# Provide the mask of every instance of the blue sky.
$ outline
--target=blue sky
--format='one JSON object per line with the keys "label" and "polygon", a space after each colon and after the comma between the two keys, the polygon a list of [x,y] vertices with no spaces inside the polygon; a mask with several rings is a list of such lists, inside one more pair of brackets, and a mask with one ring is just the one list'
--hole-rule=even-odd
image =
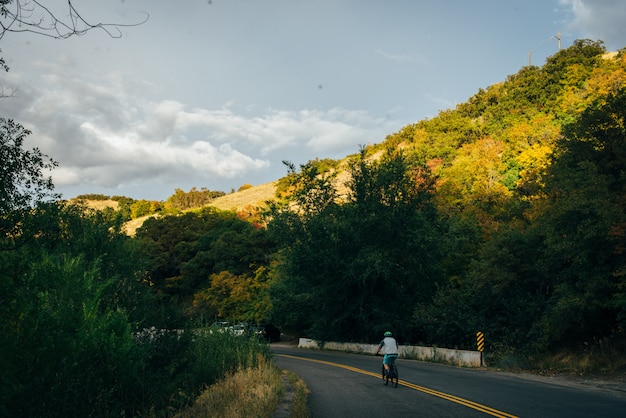
{"label": "blue sky", "polygon": [[[0,75],[0,85],[6,91],[16,89],[12,97],[0,99],[0,117],[13,118],[33,131],[25,146],[38,147],[60,164],[51,174],[57,190],[67,199],[86,192],[128,196],[137,199],[165,200],[177,188],[188,190],[193,187],[229,192],[247,183],[256,185],[275,180],[287,174],[283,159],[298,165],[315,158],[341,158],[357,152],[360,144],[381,143],[388,134],[463,102],[479,90],[501,81],[529,63],[540,65],[558,50],[557,33],[565,49],[577,39],[603,40],[608,50],[626,48],[626,3],[622,0],[404,0],[375,1],[367,0],[186,0],[182,2],[155,0],[73,0],[76,8],[87,22],[131,24],[150,18],[139,26],[118,28],[122,36],[116,39],[97,29],[63,41],[28,33],[7,33],[0,41],[0,49],[11,70]],[[66,15],[66,0],[42,0],[61,16]]]}

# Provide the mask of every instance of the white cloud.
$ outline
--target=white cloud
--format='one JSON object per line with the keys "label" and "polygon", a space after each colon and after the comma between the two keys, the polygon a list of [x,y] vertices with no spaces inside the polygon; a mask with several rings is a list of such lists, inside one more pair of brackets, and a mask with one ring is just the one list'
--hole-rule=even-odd
{"label": "white cloud", "polygon": [[218,109],[190,108],[175,100],[148,101],[145,97],[135,95],[141,84],[113,73],[101,78],[101,84],[96,84],[78,74],[69,74],[67,70],[61,75],[44,75],[38,81],[30,83],[18,100],[0,102],[0,112],[12,115],[34,132],[29,140],[61,165],[53,173],[53,180],[58,189],[77,186],[95,190],[108,189],[121,189],[157,183],[168,184],[193,184],[223,191],[225,182],[240,179],[240,184],[265,176],[264,181],[274,180],[285,174],[281,161],[286,159],[298,164],[314,158],[339,158],[357,151],[358,144],[378,142],[396,126],[390,121],[373,119],[367,112],[341,109],[291,111],[270,109],[249,117],[237,113],[233,103]]}
{"label": "white cloud", "polygon": [[573,16],[569,26],[573,30],[591,39],[604,41],[608,49],[618,49],[623,48],[626,41],[626,4],[623,0],[560,0],[560,4],[569,8]]}

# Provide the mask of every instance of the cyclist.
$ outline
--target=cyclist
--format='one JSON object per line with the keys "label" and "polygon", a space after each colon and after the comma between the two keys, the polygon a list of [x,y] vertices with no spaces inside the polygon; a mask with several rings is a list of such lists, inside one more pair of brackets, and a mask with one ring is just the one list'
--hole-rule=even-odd
{"label": "cyclist", "polygon": [[393,364],[398,356],[398,346],[397,341],[393,337],[391,331],[386,331],[384,334],[384,339],[380,343],[375,354],[378,355],[381,350],[384,347],[385,354],[383,360],[383,364],[386,374],[388,374],[391,364]]}

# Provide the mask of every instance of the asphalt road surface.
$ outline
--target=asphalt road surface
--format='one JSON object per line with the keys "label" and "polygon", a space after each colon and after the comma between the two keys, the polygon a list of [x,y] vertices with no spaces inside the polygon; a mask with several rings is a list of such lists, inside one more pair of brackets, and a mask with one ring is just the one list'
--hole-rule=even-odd
{"label": "asphalt road surface", "polygon": [[403,359],[397,361],[400,380],[398,387],[385,386],[380,375],[382,357],[305,349],[300,349],[283,345],[272,345],[274,363],[279,367],[292,371],[302,378],[310,390],[309,403],[313,418],[382,417],[386,416],[397,417],[538,417],[542,418],[561,417],[573,418],[582,417],[626,417],[626,392],[605,389],[561,382],[554,383],[546,379],[496,372],[483,369],[478,370]]}

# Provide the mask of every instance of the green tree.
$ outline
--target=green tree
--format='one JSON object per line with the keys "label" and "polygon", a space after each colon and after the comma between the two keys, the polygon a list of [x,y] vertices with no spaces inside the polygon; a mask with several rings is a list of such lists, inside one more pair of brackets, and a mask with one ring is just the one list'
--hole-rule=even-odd
{"label": "green tree", "polygon": [[457,260],[471,265],[459,275],[451,277],[446,284],[439,287],[431,304],[420,304],[415,312],[415,324],[424,330],[425,344],[475,350],[475,332],[481,331],[488,335],[488,351],[492,352],[513,349],[521,350],[529,348],[540,337],[535,333],[534,326],[539,319],[547,298],[548,284],[538,266],[528,262],[528,258],[536,260],[542,255],[542,239],[523,230],[507,227],[491,239],[482,243],[470,257],[456,251]]}
{"label": "green tree", "polygon": [[198,191],[194,186],[188,193],[180,189],[176,189],[174,194],[167,199],[164,205],[165,209],[171,213],[175,213],[189,209],[202,207],[209,203],[212,200],[218,197],[226,195],[225,193],[220,191],[211,191],[205,187]]}
{"label": "green tree", "polygon": [[174,306],[180,308],[180,313],[209,314],[215,310],[204,312],[198,307],[210,306],[203,302],[210,298],[211,293],[221,291],[212,288],[211,275],[221,275],[247,279],[249,286],[255,279],[257,269],[267,266],[271,254],[274,250],[274,244],[268,239],[266,231],[248,222],[239,219],[235,213],[222,211],[212,208],[205,208],[198,212],[190,212],[177,216],[166,216],[161,218],[149,219],[137,230],[136,237],[150,261],[148,270],[152,286],[163,298],[164,306]]}
{"label": "green tree", "polygon": [[252,278],[248,275],[235,275],[227,271],[211,274],[210,279],[210,286],[199,291],[194,294],[193,309],[196,313],[200,313],[208,317],[242,321],[257,324],[267,321],[270,317],[271,302],[269,298],[269,283],[266,267],[259,267]]}
{"label": "green tree", "polygon": [[53,192],[54,187],[51,177],[44,176],[44,171],[54,169],[58,164],[36,148],[29,150],[23,148],[25,139],[31,132],[19,124],[11,120],[0,118],[0,160],[2,160],[2,168],[0,172],[0,215],[5,215],[11,211],[29,208],[38,202],[56,199],[61,196]]}
{"label": "green tree", "polygon": [[504,183],[505,166],[502,161],[504,144],[491,138],[485,138],[462,147],[448,169],[440,177],[437,199],[440,207],[448,212],[459,211],[472,216],[479,221],[485,230],[491,231],[497,228],[500,220],[504,217],[511,197],[511,192]]}
{"label": "green tree", "polygon": [[144,216],[156,213],[160,211],[162,206],[160,202],[156,201],[151,201],[143,199],[133,202],[130,206],[130,213],[131,219],[135,219]]}
{"label": "green tree", "polygon": [[401,338],[409,339],[413,337],[409,322],[416,301],[428,299],[434,291],[434,283],[441,279],[438,262],[440,256],[437,235],[438,225],[437,214],[429,198],[433,183],[426,167],[412,164],[400,153],[386,155],[379,161],[369,161],[363,148],[351,166],[348,203],[340,204],[331,196],[337,196],[333,186],[322,177],[308,172],[309,165],[304,165],[294,200],[298,205],[282,211],[275,207],[268,228],[281,245],[271,289],[274,315],[282,325],[319,339],[370,340],[377,337],[383,328],[393,328]]}
{"label": "green tree", "polygon": [[602,62],[602,56],[606,51],[603,41],[594,41],[587,39],[576,40],[572,46],[562,50],[547,59],[541,71],[544,82],[544,92],[541,99],[545,106],[558,116],[564,118],[565,116],[560,110],[560,103],[564,96],[564,92],[573,87],[577,89],[581,89],[594,68]]}
{"label": "green tree", "polygon": [[544,262],[545,273],[551,280],[550,300],[540,325],[544,335],[543,343],[548,346],[565,342],[575,345],[618,332],[624,324],[623,320],[626,310],[623,297],[625,261],[623,247],[626,219],[626,113],[626,90],[621,90],[617,95],[611,96],[586,110],[577,122],[567,126],[564,131],[566,140],[560,142],[546,180],[547,201],[540,206],[541,214],[534,226],[545,234],[546,257]]}
{"label": "green tree", "polygon": [[333,180],[336,176],[336,172],[325,169],[319,164],[319,161],[312,161],[300,166],[300,172],[296,170],[295,165],[286,161],[282,161],[288,168],[288,174],[286,178],[288,182],[291,194],[288,198],[295,202],[305,213],[310,214],[321,213],[327,208],[336,204],[337,197],[337,192],[333,184]]}

